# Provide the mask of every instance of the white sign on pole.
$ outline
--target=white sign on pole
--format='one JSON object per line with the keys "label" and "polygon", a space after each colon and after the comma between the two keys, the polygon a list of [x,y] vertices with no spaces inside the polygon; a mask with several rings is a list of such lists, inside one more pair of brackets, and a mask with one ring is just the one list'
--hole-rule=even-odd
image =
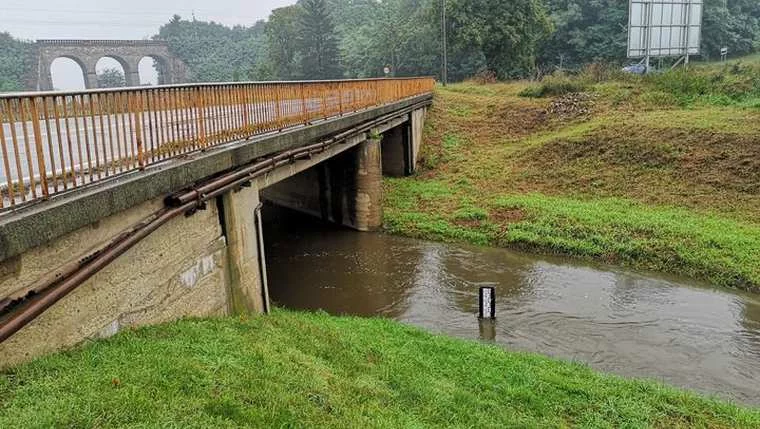
{"label": "white sign on pole", "polygon": [[700,54],[702,23],[704,0],[630,0],[630,5],[628,39],[628,58],[657,57],[686,56]]}

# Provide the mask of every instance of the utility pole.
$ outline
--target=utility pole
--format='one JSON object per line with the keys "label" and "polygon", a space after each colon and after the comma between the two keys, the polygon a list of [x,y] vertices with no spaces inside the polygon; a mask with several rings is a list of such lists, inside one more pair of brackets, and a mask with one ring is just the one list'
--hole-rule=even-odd
{"label": "utility pole", "polygon": [[442,0],[442,15],[441,19],[442,35],[442,48],[443,52],[442,65],[442,82],[445,87],[448,83],[448,64],[447,41],[447,36],[446,13],[446,0]]}

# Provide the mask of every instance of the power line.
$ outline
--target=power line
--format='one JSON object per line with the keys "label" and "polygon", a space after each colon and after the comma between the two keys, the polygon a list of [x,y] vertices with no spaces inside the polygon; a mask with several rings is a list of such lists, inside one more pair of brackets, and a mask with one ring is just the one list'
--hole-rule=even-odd
{"label": "power line", "polygon": [[101,21],[60,21],[38,20],[29,20],[19,19],[7,20],[7,19],[2,22],[4,24],[38,24],[64,26],[91,26],[96,25],[101,26],[106,25],[110,26],[133,27],[143,27],[141,28],[160,26],[168,23],[168,21],[164,22],[139,22],[129,23],[122,21],[109,21],[105,20]]}
{"label": "power line", "polygon": [[175,14],[180,15],[194,15],[197,13],[200,15],[212,16],[216,18],[235,19],[244,19],[257,20],[263,18],[240,16],[216,15],[215,12],[192,9],[168,11],[162,11],[138,12],[107,10],[85,10],[36,8],[16,7],[10,7],[2,6],[0,11],[31,12],[48,13],[62,13],[85,14],[129,16],[154,17],[157,15],[165,15],[172,16]]}

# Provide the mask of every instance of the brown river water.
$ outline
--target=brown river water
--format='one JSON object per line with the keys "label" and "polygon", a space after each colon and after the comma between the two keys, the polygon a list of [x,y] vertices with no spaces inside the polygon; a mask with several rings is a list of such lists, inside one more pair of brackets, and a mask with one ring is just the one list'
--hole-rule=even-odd
{"label": "brown river water", "polygon": [[[760,296],[714,287],[694,280],[633,271],[561,258],[531,255],[507,250],[429,242],[382,234],[359,233],[278,208],[266,207],[264,213],[269,286],[272,300],[281,307],[304,310],[322,309],[332,314],[386,317],[455,337],[493,341],[511,350],[534,352],[558,358],[584,362],[598,370],[629,377],[648,378],[744,404],[760,406]],[[477,320],[479,287],[495,286],[497,320],[492,328],[482,327]]]}

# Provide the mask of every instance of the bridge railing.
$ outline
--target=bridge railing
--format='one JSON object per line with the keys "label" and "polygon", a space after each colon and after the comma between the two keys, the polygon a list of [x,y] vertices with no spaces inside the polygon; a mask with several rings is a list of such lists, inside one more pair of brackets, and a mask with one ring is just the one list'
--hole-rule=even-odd
{"label": "bridge railing", "polygon": [[428,93],[433,90],[434,80],[427,78],[257,83],[199,84],[67,92],[43,92],[0,95],[0,211],[140,169],[181,155],[234,141],[274,132]]}

